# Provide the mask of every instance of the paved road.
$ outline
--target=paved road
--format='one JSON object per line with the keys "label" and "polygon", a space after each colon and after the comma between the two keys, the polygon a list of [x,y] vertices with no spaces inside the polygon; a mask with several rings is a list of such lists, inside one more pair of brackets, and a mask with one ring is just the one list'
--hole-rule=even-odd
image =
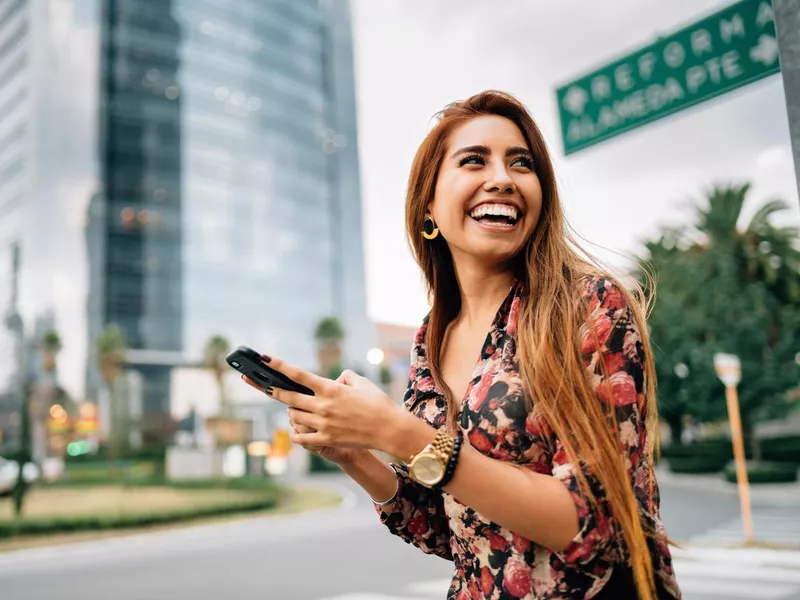
{"label": "paved road", "polygon": [[[0,597],[4,600],[345,600],[389,600],[443,598],[450,573],[450,564],[440,558],[427,556],[386,533],[363,495],[354,495],[342,509],[283,518],[256,518],[42,549],[0,554]],[[748,559],[740,563],[713,553],[677,559],[677,571],[688,600],[800,599],[800,559],[795,569],[775,569],[765,560]],[[731,521],[739,510],[735,496],[663,486],[663,513],[672,537],[683,540]],[[328,483],[347,484],[338,478],[325,478]]]}

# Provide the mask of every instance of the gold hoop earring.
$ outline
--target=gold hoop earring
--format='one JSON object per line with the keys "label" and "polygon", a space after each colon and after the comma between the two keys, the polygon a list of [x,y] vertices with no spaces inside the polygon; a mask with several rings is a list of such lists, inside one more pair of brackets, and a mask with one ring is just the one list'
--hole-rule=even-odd
{"label": "gold hoop earring", "polygon": [[439,234],[439,230],[436,226],[431,216],[426,216],[423,223],[423,227],[422,234],[424,238],[428,240],[432,240],[436,238]]}

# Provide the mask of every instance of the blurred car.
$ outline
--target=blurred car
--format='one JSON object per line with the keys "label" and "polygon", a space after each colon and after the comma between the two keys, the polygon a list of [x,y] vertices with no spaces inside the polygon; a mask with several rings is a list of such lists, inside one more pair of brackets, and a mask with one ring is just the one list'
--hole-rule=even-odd
{"label": "blurred car", "polygon": [[[10,461],[0,457],[0,496],[7,495],[12,491],[17,479],[19,472],[19,463],[15,461]],[[35,463],[26,463],[23,469],[23,478],[28,483],[32,483],[38,479],[40,475],[39,469]]]}

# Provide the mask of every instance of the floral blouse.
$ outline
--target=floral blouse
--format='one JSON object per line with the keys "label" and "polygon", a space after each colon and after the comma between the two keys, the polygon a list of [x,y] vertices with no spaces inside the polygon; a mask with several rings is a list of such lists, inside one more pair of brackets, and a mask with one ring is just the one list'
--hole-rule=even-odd
{"label": "floral blouse", "polygon": [[[556,553],[489,521],[448,493],[427,488],[410,479],[405,465],[393,464],[399,482],[397,494],[388,504],[375,504],[381,520],[393,534],[429,553],[454,561],[454,575],[447,598],[456,600],[505,599],[546,600],[595,598],[609,581],[615,566],[623,563],[616,526],[596,478],[584,469],[587,480],[596,494],[599,510],[593,510],[576,477],[576,465],[569,463],[563,447],[553,433],[545,433],[526,408],[516,353],[517,321],[524,285],[516,280],[497,313],[468,386],[460,416],[460,424],[466,443],[488,456],[557,477],[568,488],[579,512],[579,532],[566,549]],[[645,459],[646,443],[643,357],[639,334],[624,296],[611,280],[594,277],[583,280],[589,315],[599,339],[589,335],[588,321],[582,328],[582,352],[595,379],[598,392],[615,403],[620,420],[620,433],[645,526],[663,534],[657,486],[650,486],[651,471]],[[408,388],[404,400],[406,408],[438,429],[446,423],[445,397],[436,389],[427,363],[425,344],[427,317],[416,334]],[[675,579],[670,552],[665,542],[651,542],[656,577],[667,596],[679,600],[681,595]],[[606,377],[600,376],[599,360],[606,362]]]}

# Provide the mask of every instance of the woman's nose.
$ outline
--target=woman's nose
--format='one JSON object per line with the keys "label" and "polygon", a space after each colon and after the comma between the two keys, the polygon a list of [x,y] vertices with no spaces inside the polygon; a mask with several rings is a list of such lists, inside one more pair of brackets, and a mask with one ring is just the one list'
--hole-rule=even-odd
{"label": "woman's nose", "polygon": [[514,183],[507,168],[503,165],[499,165],[493,168],[490,176],[484,184],[484,190],[487,192],[494,192],[503,194],[513,192],[515,188]]}

